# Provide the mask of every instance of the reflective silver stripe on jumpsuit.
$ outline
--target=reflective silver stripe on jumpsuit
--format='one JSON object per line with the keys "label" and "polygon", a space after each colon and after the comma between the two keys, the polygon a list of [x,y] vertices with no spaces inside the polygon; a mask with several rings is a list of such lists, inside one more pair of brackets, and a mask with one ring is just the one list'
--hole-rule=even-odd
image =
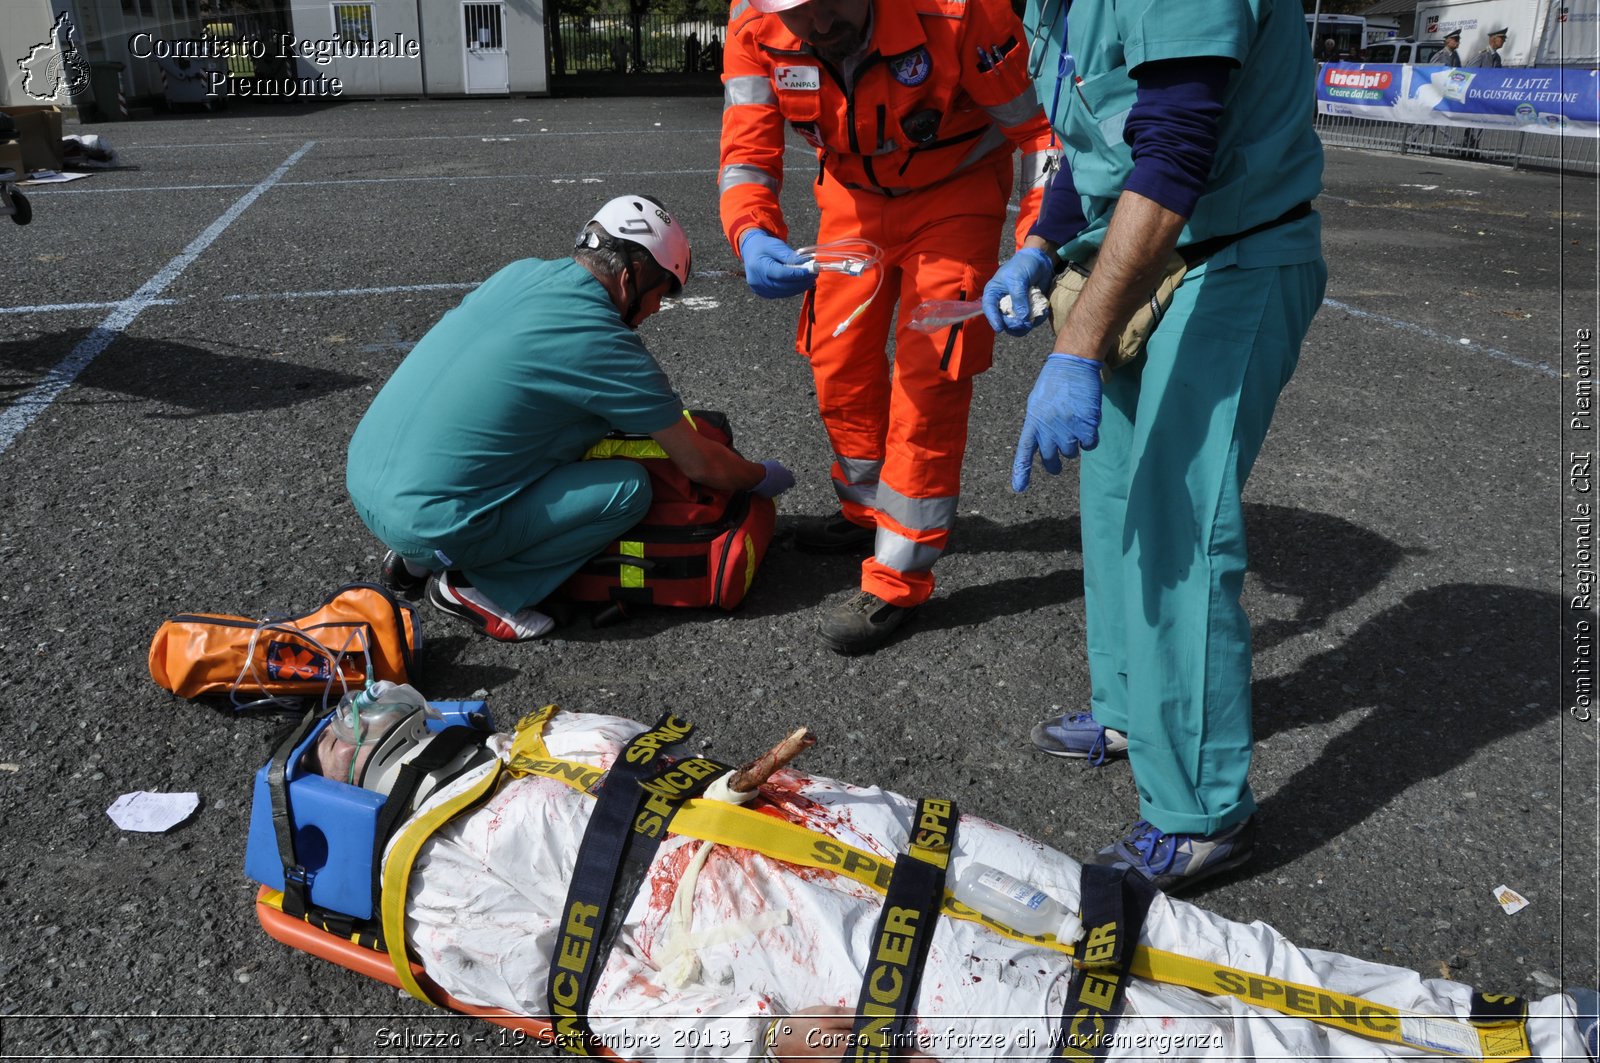
{"label": "reflective silver stripe on jumpsuit", "polygon": [[876,508],[876,496],[882,465],[882,460],[858,459],[835,455],[835,459],[845,477],[845,481],[833,479],[833,485],[837,495],[842,501],[848,501],[870,508]]}
{"label": "reflective silver stripe on jumpsuit", "polygon": [[[878,510],[901,526],[918,531],[947,530],[954,526],[958,501],[956,496],[909,498],[880,483],[878,491]],[[942,548],[912,541],[879,524],[875,545],[875,557],[878,562],[900,572],[917,572],[929,570],[942,553]]]}

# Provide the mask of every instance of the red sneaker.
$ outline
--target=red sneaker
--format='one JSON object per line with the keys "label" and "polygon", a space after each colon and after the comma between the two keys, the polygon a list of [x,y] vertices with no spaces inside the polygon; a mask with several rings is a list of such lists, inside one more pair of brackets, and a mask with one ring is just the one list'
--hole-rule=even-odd
{"label": "red sneaker", "polygon": [[479,591],[471,586],[452,583],[449,573],[441,573],[428,580],[427,600],[435,608],[469,622],[493,639],[504,642],[519,642],[540,638],[555,626],[552,618],[532,608],[526,608],[510,614],[504,612]]}

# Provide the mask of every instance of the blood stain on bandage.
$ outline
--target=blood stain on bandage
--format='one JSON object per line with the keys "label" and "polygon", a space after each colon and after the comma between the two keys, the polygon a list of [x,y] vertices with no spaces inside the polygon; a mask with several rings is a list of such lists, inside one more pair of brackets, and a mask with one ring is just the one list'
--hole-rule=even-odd
{"label": "blood stain on bandage", "polygon": [[650,896],[649,908],[653,912],[664,912],[670,907],[684,873],[696,850],[695,845],[684,845],[661,856],[651,866],[648,881]]}

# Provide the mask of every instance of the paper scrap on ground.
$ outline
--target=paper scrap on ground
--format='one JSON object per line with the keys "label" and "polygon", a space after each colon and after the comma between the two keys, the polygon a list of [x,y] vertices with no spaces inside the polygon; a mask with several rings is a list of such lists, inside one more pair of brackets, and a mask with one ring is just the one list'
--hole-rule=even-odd
{"label": "paper scrap on ground", "polygon": [[1514,914],[1529,906],[1530,902],[1515,891],[1503,884],[1496,887],[1494,893],[1496,899],[1507,915]]}
{"label": "paper scrap on ground", "polygon": [[53,171],[36,171],[25,180],[21,180],[16,183],[22,186],[27,186],[44,184],[65,183],[85,178],[91,175],[87,173],[64,173]]}
{"label": "paper scrap on ground", "polygon": [[136,791],[122,795],[108,808],[107,813],[120,828],[128,831],[151,832],[165,832],[190,817],[199,806],[199,794],[190,792],[180,793],[158,793]]}

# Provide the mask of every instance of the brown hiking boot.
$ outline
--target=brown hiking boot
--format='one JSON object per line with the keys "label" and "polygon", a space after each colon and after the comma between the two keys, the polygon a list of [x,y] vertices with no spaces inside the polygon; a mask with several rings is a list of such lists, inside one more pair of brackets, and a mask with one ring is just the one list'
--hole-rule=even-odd
{"label": "brown hiking boot", "polygon": [[825,613],[819,625],[819,635],[830,648],[843,655],[854,655],[872,652],[884,643],[917,607],[893,605],[868,592],[861,591],[843,604]]}
{"label": "brown hiking boot", "polygon": [[849,520],[841,511],[827,517],[809,520],[800,524],[795,533],[794,546],[802,552],[818,554],[871,553],[877,532],[875,528],[858,524]]}

